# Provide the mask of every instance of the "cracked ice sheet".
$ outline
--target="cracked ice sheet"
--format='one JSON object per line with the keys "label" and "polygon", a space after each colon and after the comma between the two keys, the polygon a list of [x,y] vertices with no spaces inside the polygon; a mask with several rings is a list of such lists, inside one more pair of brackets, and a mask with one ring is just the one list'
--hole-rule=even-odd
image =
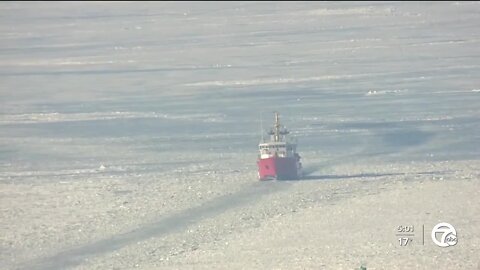
{"label": "cracked ice sheet", "polygon": [[[307,209],[327,209],[328,213],[341,213],[327,218],[341,224],[345,206],[354,211],[350,217],[371,228],[378,226],[357,213],[374,207],[399,203],[385,199],[407,197],[410,207],[423,209],[423,198],[448,201],[447,184],[432,182],[442,179],[458,184],[454,201],[470,207],[457,213],[440,202],[441,212],[431,212],[430,216],[391,207],[424,224],[451,216],[469,240],[478,242],[471,232],[478,219],[475,197],[469,191],[478,190],[478,152],[480,103],[478,74],[480,6],[477,2],[413,3],[392,2],[378,3],[283,3],[166,3],[20,3],[1,3],[0,33],[5,41],[0,44],[0,110],[1,260],[9,268],[62,268],[61,263],[86,269],[115,267],[174,268],[221,266],[260,268],[289,268],[288,256],[275,248],[284,241],[276,235],[290,239],[297,228],[299,234],[307,232],[316,245],[324,233],[315,234],[313,227],[334,227]],[[261,115],[268,124],[273,110],[281,111],[281,119],[300,140],[299,150],[311,182],[257,184],[255,163]],[[371,257],[358,246],[358,258],[367,258],[367,266],[380,268],[405,262],[407,254],[400,254],[397,259],[384,254],[396,250],[373,246],[380,256]],[[351,250],[341,240],[325,260],[325,268],[355,268],[361,263],[341,252]],[[471,251],[478,253],[478,246],[467,242],[445,260],[463,259],[453,266],[472,269]],[[294,242],[291,252],[304,260],[295,265],[306,268],[318,267],[308,262],[317,251]],[[408,256],[434,266],[434,248]],[[230,242],[224,258],[215,249],[217,244]],[[262,242],[262,235],[272,226],[280,230]],[[337,207],[314,196],[337,198]],[[256,256],[261,252],[266,260],[250,261],[248,254]],[[337,231],[328,238],[334,242],[345,234]],[[365,195],[362,188],[365,179],[367,188],[379,192]],[[403,185],[409,186],[416,196],[402,193]],[[115,253],[129,257],[129,261],[110,257]],[[389,219],[391,212],[379,213],[378,219]],[[135,242],[145,242],[145,248],[133,248]],[[149,235],[166,243],[149,242]],[[364,195],[370,200],[349,202]],[[285,216],[288,211],[290,218],[275,217],[275,212]],[[237,251],[241,255],[237,260],[230,257]],[[204,228],[192,235],[196,225]],[[365,235],[352,235],[352,242]],[[251,244],[239,252],[247,240]],[[299,211],[289,213],[296,204]],[[315,225],[303,227],[309,220]],[[246,226],[247,234],[237,226]]]}

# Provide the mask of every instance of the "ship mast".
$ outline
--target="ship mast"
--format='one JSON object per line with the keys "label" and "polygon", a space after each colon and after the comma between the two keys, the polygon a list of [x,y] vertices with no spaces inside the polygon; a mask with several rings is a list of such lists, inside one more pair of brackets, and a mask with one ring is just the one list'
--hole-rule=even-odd
{"label": "ship mast", "polygon": [[271,141],[274,142],[279,142],[283,141],[285,135],[289,134],[289,131],[282,127],[280,123],[279,116],[278,112],[275,112],[275,122],[273,128],[272,127],[268,133],[270,136],[271,134]]}
{"label": "ship mast", "polygon": [[275,112],[275,124],[274,129],[275,127],[274,132],[274,140],[275,142],[279,142],[280,140],[280,129],[279,116],[278,112]]}
{"label": "ship mast", "polygon": [[262,113],[260,113],[261,127],[261,132],[260,130],[261,134],[261,142],[264,143],[265,141],[264,137],[263,122]]}

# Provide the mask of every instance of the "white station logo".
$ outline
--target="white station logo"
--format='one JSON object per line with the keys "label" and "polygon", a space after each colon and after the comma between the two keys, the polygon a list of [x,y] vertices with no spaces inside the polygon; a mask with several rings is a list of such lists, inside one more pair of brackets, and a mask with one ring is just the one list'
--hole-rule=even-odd
{"label": "white station logo", "polygon": [[[442,222],[436,225],[435,226],[432,231],[431,235],[433,242],[437,245],[441,247],[446,247],[453,246],[457,244],[457,234],[455,229],[451,224]],[[440,236],[440,239],[437,238],[437,236]]]}

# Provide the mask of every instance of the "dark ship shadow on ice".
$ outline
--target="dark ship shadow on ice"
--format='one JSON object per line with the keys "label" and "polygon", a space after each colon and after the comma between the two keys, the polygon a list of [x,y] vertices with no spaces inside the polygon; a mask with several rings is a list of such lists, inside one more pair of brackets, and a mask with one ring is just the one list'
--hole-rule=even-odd
{"label": "dark ship shadow on ice", "polygon": [[406,175],[403,173],[360,173],[362,174],[342,175],[306,175],[298,179],[286,180],[279,180],[282,181],[296,181],[315,180],[332,180],[343,179],[364,178],[373,178],[391,176]]}
{"label": "dark ship shadow on ice", "polygon": [[366,173],[346,175],[317,175],[311,174],[305,175],[298,179],[279,179],[276,181],[303,181],[326,180],[343,180],[359,178],[376,178],[392,176],[420,175],[444,175],[452,172],[447,170],[448,171],[429,171],[425,172],[407,173]]}

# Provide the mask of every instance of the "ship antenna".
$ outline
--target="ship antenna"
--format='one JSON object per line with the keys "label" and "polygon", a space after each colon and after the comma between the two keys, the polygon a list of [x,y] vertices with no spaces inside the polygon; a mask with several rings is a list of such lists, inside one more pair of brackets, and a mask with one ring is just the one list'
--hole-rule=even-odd
{"label": "ship antenna", "polygon": [[261,135],[262,143],[266,142],[265,141],[264,137],[263,122],[262,112],[260,112],[261,128]]}
{"label": "ship antenna", "polygon": [[278,112],[275,112],[275,128],[274,141],[277,142],[279,141],[280,125],[279,120],[279,116]]}

